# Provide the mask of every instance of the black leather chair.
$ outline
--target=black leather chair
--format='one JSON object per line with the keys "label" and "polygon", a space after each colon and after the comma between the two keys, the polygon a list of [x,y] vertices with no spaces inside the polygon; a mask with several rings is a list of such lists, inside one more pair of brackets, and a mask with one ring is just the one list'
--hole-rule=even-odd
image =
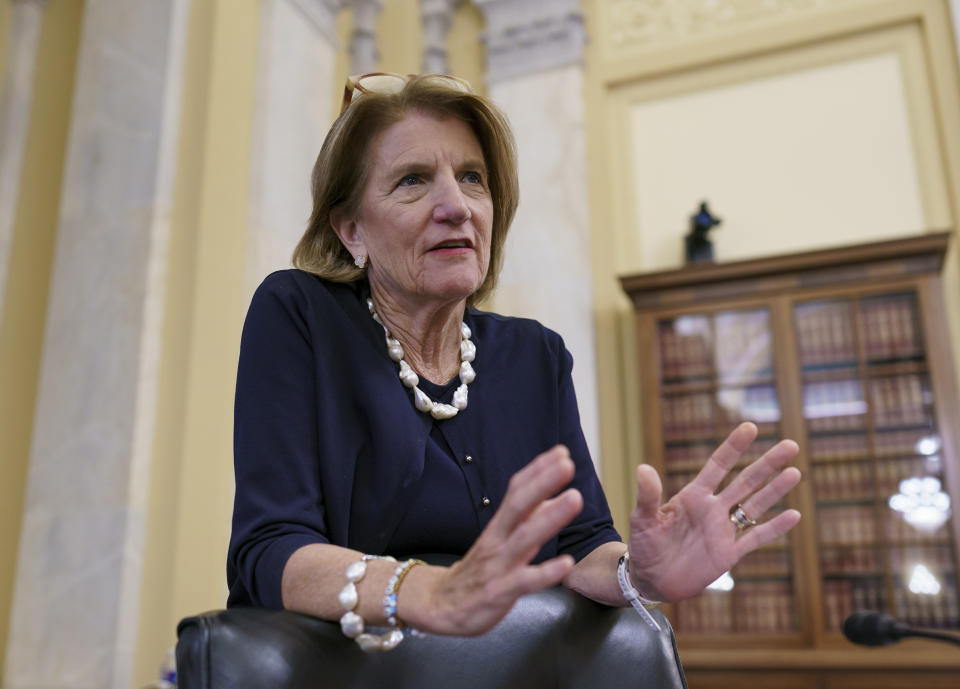
{"label": "black leather chair", "polygon": [[216,611],[184,619],[178,626],[177,664],[179,689],[408,688],[494,689],[502,687],[568,689],[687,689],[671,627],[660,611],[653,611],[663,631],[652,631],[634,610],[604,607],[564,588],[555,588],[521,598],[503,621],[487,634],[474,638],[427,636],[405,639],[394,651],[367,655],[342,635],[338,624],[291,612],[248,608]]}

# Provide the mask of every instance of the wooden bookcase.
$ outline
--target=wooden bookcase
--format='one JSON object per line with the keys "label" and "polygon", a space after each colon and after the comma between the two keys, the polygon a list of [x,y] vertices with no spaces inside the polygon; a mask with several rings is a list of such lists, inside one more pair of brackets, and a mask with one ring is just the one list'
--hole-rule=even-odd
{"label": "wooden bookcase", "polygon": [[784,437],[796,438],[802,448],[796,463],[806,477],[786,502],[804,513],[800,525],[786,537],[745,557],[723,581],[696,598],[665,607],[677,633],[680,652],[692,689],[760,687],[790,688],[960,687],[960,653],[955,647],[915,640],[880,649],[858,648],[841,637],[840,626],[847,615],[858,610],[883,610],[917,626],[960,629],[960,519],[951,512],[960,496],[960,410],[941,297],[940,271],[950,235],[946,232],[881,243],[623,277],[621,283],[636,309],[637,352],[645,459],[659,468],[668,497],[693,478],[718,443],[741,420],[754,420],[761,432],[744,464]]}

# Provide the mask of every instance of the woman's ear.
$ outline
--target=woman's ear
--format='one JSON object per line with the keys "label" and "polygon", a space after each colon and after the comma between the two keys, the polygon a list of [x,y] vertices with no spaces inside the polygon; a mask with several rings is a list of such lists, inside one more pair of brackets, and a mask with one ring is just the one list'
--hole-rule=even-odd
{"label": "woman's ear", "polygon": [[337,206],[331,209],[329,216],[331,227],[342,243],[354,257],[361,256],[367,256],[368,253],[364,243],[356,220],[347,214],[341,206]]}

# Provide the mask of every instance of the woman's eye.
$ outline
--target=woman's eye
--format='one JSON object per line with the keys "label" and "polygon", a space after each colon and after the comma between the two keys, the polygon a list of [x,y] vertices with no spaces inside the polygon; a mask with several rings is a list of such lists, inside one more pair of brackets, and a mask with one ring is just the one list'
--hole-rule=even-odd
{"label": "woman's eye", "polygon": [[398,186],[412,186],[418,184],[420,181],[420,177],[414,174],[410,174],[401,178],[399,182]]}
{"label": "woman's eye", "polygon": [[482,184],[483,180],[481,175],[477,172],[467,172],[462,177],[463,181],[470,184]]}

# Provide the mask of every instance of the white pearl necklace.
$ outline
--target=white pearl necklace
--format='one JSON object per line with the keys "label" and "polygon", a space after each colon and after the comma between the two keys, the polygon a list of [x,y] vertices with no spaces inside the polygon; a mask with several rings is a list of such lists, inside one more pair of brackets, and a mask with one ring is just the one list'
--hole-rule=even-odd
{"label": "white pearl necklace", "polygon": [[461,322],[460,365],[459,376],[461,384],[454,393],[452,404],[435,402],[418,387],[419,377],[404,359],[404,351],[399,341],[391,336],[387,328],[375,310],[372,299],[368,298],[367,305],[373,319],[383,327],[389,357],[399,365],[399,378],[406,387],[412,389],[414,396],[414,404],[417,410],[426,413],[439,420],[451,418],[468,406],[468,384],[475,380],[476,374],[471,364],[476,355],[476,346],[471,340],[471,331],[465,322]]}

